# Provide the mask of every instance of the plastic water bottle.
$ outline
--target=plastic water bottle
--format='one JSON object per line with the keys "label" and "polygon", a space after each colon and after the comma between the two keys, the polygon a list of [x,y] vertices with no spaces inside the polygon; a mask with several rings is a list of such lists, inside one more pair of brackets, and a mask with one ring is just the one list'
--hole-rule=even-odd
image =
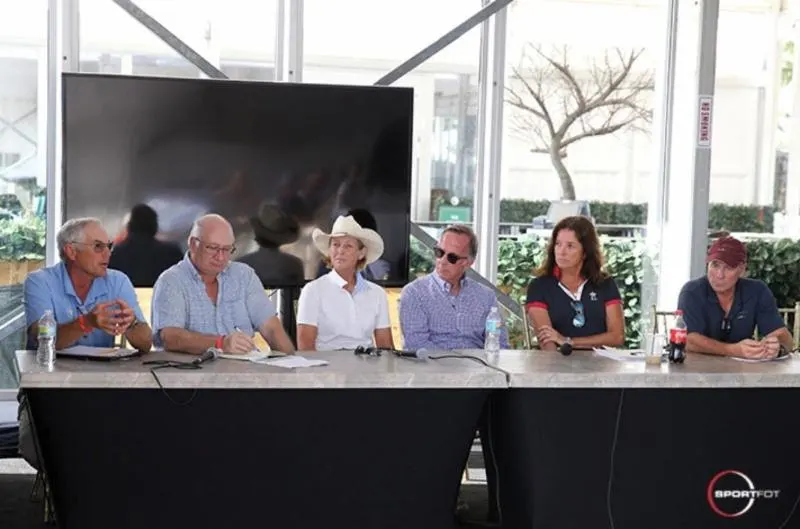
{"label": "plastic water bottle", "polygon": [[487,353],[497,353],[500,349],[500,339],[502,324],[502,320],[497,307],[492,307],[486,319],[485,326],[485,346],[484,348]]}
{"label": "plastic water bottle", "polygon": [[36,358],[38,364],[49,367],[53,367],[55,360],[55,345],[57,325],[52,310],[46,310],[38,322],[38,346]]}

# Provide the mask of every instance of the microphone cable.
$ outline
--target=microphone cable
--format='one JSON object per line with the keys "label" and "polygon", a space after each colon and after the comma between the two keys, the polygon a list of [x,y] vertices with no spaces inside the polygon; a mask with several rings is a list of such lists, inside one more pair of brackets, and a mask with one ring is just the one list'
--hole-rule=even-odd
{"label": "microphone cable", "polygon": [[446,354],[431,355],[427,358],[434,360],[444,359],[448,358],[463,359],[467,359],[475,361],[491,369],[496,369],[487,362],[487,361],[479,357],[470,355],[464,355],[452,353],[444,353]]}
{"label": "microphone cable", "polygon": [[183,370],[195,370],[202,369],[202,365],[193,361],[191,362],[185,362],[166,360],[143,361],[143,365],[153,366],[149,370],[163,394],[174,404],[178,406],[185,406],[191,403],[195,398],[198,392],[198,387],[193,388],[192,392],[189,398],[182,402],[177,401],[171,397],[163,385],[156,371],[160,369],[171,368]]}
{"label": "microphone cable", "polygon": [[619,401],[617,410],[614,430],[610,455],[609,470],[609,476],[607,488],[606,503],[610,529],[615,529],[612,507],[612,493],[614,474],[615,460],[619,434],[622,412],[625,393],[625,389],[621,387],[620,392]]}

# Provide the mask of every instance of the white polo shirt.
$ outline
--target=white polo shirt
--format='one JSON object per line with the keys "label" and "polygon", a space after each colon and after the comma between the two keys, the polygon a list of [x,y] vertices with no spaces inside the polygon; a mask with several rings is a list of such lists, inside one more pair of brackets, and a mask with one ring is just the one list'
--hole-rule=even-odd
{"label": "white polo shirt", "polygon": [[298,324],[317,326],[316,350],[354,349],[359,346],[373,346],[373,334],[376,329],[390,328],[390,322],[386,292],[379,286],[363,278],[360,273],[356,275],[356,285],[352,294],[344,288],[347,282],[332,269],[329,273],[303,286],[298,302],[297,319]]}

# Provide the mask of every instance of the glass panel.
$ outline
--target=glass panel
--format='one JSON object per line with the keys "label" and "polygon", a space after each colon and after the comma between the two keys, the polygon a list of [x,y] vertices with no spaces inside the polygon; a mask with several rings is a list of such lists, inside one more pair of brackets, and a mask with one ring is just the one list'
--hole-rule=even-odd
{"label": "glass panel", "polygon": [[659,2],[626,1],[592,2],[577,0],[518,0],[509,7],[506,74],[506,94],[500,212],[501,234],[509,234],[500,242],[498,272],[501,286],[522,303],[534,268],[541,264],[552,226],[564,216],[580,214],[593,218],[599,233],[614,237],[604,240],[606,263],[623,294],[629,345],[637,343],[640,337],[640,302],[643,276],[644,226],[655,160],[650,132],[655,69],[661,57],[664,11]]}
{"label": "glass panel", "polygon": [[[471,221],[476,161],[477,80],[480,34],[479,27],[470,31],[397,82],[395,86],[413,87],[415,91],[414,145],[412,187],[412,219],[419,222],[436,221],[441,218]],[[367,0],[346,0],[338,2],[323,0],[307,0],[304,5],[304,83],[371,84],[437,39],[480,9],[481,1],[443,0],[428,2],[413,0],[401,3],[376,2]]]}
{"label": "glass panel", "polygon": [[[275,26],[277,5],[276,0],[257,2],[245,0],[141,0],[136,4],[230,78],[242,80],[267,81],[274,79],[274,60]],[[85,72],[182,77],[197,77],[202,75],[199,69],[168,46],[145,27],[112,2],[105,0],[81,0],[81,71]]]}
{"label": "glass panel", "polygon": [[43,266],[45,250],[45,193],[44,150],[37,147],[44,144],[45,130],[41,123],[45,115],[46,78],[45,73],[47,12],[45,0],[37,0],[20,3],[12,0],[0,0],[0,13],[14,13],[13,17],[0,16],[0,389],[17,388],[18,380],[13,365],[14,350],[20,348],[24,322],[16,318],[22,306],[22,283],[29,272]]}

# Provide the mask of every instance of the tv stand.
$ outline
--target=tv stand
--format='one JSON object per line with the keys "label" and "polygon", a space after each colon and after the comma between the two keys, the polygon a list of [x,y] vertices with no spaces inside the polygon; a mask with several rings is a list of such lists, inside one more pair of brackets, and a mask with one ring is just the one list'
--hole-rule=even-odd
{"label": "tv stand", "polygon": [[295,303],[299,297],[300,290],[297,286],[279,289],[280,295],[280,301],[279,314],[284,328],[288,336],[297,349],[297,329],[295,309]]}

